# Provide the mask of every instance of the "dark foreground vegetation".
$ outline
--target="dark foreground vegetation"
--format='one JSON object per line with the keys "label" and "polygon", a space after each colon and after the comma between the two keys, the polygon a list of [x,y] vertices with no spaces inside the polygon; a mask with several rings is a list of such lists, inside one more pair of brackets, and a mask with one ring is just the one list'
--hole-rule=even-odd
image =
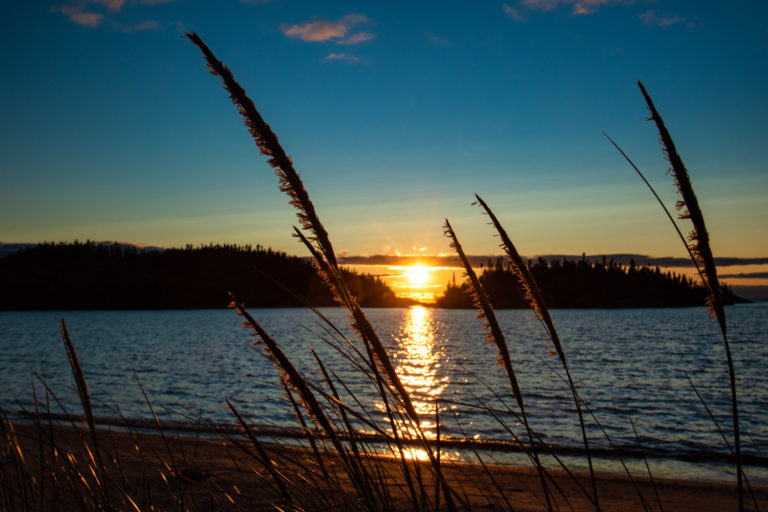
{"label": "dark foreground vegetation", "polygon": [[[213,245],[176,249],[143,251],[124,244],[107,245],[90,242],[46,243],[0,258],[0,309],[170,309],[226,307],[231,302],[226,292],[231,291],[250,307],[294,307],[304,305],[296,296],[304,297],[315,306],[336,305],[329,289],[321,280],[310,261],[258,246]],[[364,307],[391,307],[408,305],[410,301],[396,297],[393,291],[379,278],[344,270],[344,280]]]}
{"label": "dark foreground vegetation", "polygon": [[[538,456],[546,440],[531,426],[524,402],[537,396],[527,388],[525,398],[516,375],[518,370],[483,283],[476,275],[448,219],[444,224],[445,234],[464,265],[482,322],[497,350],[500,370],[506,374],[514,400],[499,399],[500,408],[482,401],[478,404],[525,453],[531,466],[528,481],[517,477],[511,487],[500,478],[503,469],[487,464],[478,452],[474,476],[441,456],[440,423],[450,416],[450,403],[434,401],[426,412],[418,411],[381,338],[360,306],[364,301],[336,260],[336,253],[291,159],[232,74],[194,32],[186,35],[202,52],[211,72],[220,77],[262,154],[266,155],[297,212],[299,226],[294,231],[312,255],[340,305],[348,309],[355,336],[348,338],[325,317],[327,335],[319,338],[336,350],[352,375],[326,365],[314,350],[310,354],[316,365],[308,371],[294,365],[294,354],[283,350],[286,341],[273,339],[244,306],[254,286],[249,275],[232,282],[235,266],[209,264],[206,269],[190,265],[182,275],[196,287],[224,272],[222,283],[242,296],[231,295],[231,304],[254,337],[254,343],[274,364],[286,397],[307,440],[297,458],[284,449],[281,456],[259,436],[229,400],[225,400],[241,430],[241,437],[216,439],[211,443],[220,455],[229,457],[248,481],[232,480],[223,472],[198,466],[184,446],[179,446],[160,428],[160,436],[147,440],[128,432],[128,444],[97,428],[84,373],[63,321],[61,331],[88,428],[72,428],[73,442],[51,425],[46,414],[58,406],[53,390],[36,393],[29,435],[23,435],[0,409],[0,510],[202,510],[363,511],[368,512],[490,510],[644,510],[687,510],[694,498],[671,501],[646,464],[649,479],[640,483],[617,454],[627,477],[604,478],[594,471],[587,428],[610,437],[577,390],[566,354],[546,304],[545,286],[522,259],[488,204],[475,196],[497,232],[523,294],[543,326],[552,346],[545,349],[557,357],[562,373],[550,368],[568,385],[582,435],[589,476],[573,473],[567,461],[555,456],[560,477]],[[658,130],[680,194],[681,218],[690,220],[693,230],[687,240],[665,207],[707,290],[709,309],[720,327],[729,377],[733,430],[732,443],[713,417],[714,426],[732,450],[737,485],[728,487],[721,503],[707,497],[692,510],[744,510],[747,496],[751,510],[759,510],[765,491],[751,488],[742,464],[736,378],[728,337],[724,301],[704,221],[687,172],[660,117],[642,85],[638,83]],[[95,291],[107,293],[101,283],[126,286],[127,278],[104,272],[105,264],[95,257],[76,267]],[[164,261],[164,253],[151,253],[151,273],[131,285],[132,290],[154,286],[150,278],[162,281],[186,264],[183,259]],[[374,406],[352,394],[344,381],[350,377],[368,384]],[[388,458],[359,434],[373,430],[386,439],[383,448]],[[424,428],[427,418],[435,423],[435,439]],[[609,491],[611,480],[625,483],[622,489]],[[249,492],[255,486],[270,493],[267,497]],[[34,274],[44,287],[46,275]],[[157,425],[162,427],[145,395]],[[230,458],[233,451],[244,459]],[[121,253],[116,258],[134,259]]]}
{"label": "dark foreground vegetation", "polygon": [[[585,260],[577,261],[559,260],[547,261],[540,258],[534,263],[528,263],[531,273],[539,285],[544,301],[552,308],[625,308],[702,306],[706,303],[708,292],[701,284],[686,276],[671,272],[663,272],[657,267],[637,267],[632,261],[629,267],[618,265],[614,261],[598,263]],[[484,269],[479,279],[494,309],[522,309],[531,307],[510,264],[499,260]],[[447,308],[474,308],[469,283],[458,284],[454,281],[447,286],[444,295],[438,298],[437,306]],[[725,303],[730,304],[747,301],[735,295],[726,285],[721,285]]]}

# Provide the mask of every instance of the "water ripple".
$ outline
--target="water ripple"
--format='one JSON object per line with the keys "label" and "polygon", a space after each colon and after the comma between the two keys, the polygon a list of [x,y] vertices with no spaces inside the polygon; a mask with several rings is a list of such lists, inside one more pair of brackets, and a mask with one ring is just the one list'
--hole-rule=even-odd
{"label": "water ripple", "polygon": [[[132,371],[140,378],[163,421],[179,421],[178,413],[220,424],[234,423],[223,400],[228,397],[255,425],[295,427],[295,419],[282,394],[277,373],[230,310],[201,311],[0,312],[0,374],[5,390],[0,404],[5,409],[31,408],[33,386],[39,397],[43,389],[37,376],[47,383],[70,412],[77,413],[79,404],[57,328],[60,316],[65,316],[99,414],[114,416],[116,410],[129,419],[145,419],[151,416]],[[690,377],[727,436],[731,436],[730,399],[723,347],[716,325],[702,308],[680,309],[608,310],[561,310],[552,312],[578,389],[615,445],[635,450],[638,443],[627,416],[632,415],[643,448],[661,459],[728,459],[727,449],[685,375]],[[369,314],[428,429],[434,429],[435,402],[441,404],[441,436],[461,437],[461,428],[479,440],[510,441],[506,428],[522,435],[508,381],[474,311],[414,308],[369,310]],[[581,449],[579,426],[558,359],[549,356],[546,334],[530,311],[498,311],[533,427],[549,443],[574,453]],[[745,304],[727,308],[739,386],[745,457],[755,462],[768,451],[768,359],[768,304]],[[308,348],[313,347],[324,361],[376,417],[377,392],[340,353],[322,340],[333,337],[312,312],[302,309],[252,310],[252,314],[305,371],[320,376]],[[346,325],[347,315],[339,309],[321,310],[352,340],[355,334]],[[590,438],[600,450],[610,448],[596,422],[588,418]],[[768,472],[762,471],[756,480],[768,482]],[[720,471],[728,475],[728,464],[722,463]]]}

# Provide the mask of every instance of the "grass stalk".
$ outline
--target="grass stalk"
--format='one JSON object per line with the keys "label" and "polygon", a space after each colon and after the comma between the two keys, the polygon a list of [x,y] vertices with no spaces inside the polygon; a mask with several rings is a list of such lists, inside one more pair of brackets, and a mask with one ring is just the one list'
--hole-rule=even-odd
{"label": "grass stalk", "polygon": [[[640,449],[645,467],[651,484],[659,507],[659,511],[663,512],[663,507],[655,480],[653,477],[651,469],[636,428],[633,420],[630,413],[628,416],[632,429],[634,435],[639,449]],[[641,494],[641,498],[645,503],[645,500]]]}
{"label": "grass stalk", "polygon": [[544,326],[559,358],[565,372],[570,390],[576,407],[589,468],[595,507],[600,510],[597,485],[587,433],[580,401],[577,395],[576,387],[571,375],[564,350],[556,329],[537,283],[503,227],[489,206],[476,194],[476,199],[490,219],[498,233],[502,242],[501,246],[509,258],[512,270],[521,285],[524,297]]}
{"label": "grass stalk", "polygon": [[[109,506],[110,498],[107,485],[104,480],[106,477],[106,468],[103,461],[94,419],[92,403],[88,390],[87,383],[74,346],[68,332],[65,321],[62,319],[60,325],[60,333],[65,346],[70,364],[76,384],[79,396],[85,415],[93,446],[94,462],[97,469],[93,474],[97,481],[97,486],[106,505]],[[86,444],[85,446],[90,456],[91,453]]]}
{"label": "grass stalk", "polygon": [[[694,383],[687,372],[683,372],[686,379],[716,428],[725,445],[733,457],[734,453],[733,448],[727,438],[726,434],[722,429],[719,422]],[[752,499],[755,512],[760,510],[757,500],[746,474],[744,473],[742,467],[742,475],[746,488]]]}
{"label": "grass stalk", "polygon": [[373,355],[383,375],[394,389],[397,398],[409,417],[417,436],[422,440],[431,464],[444,489],[449,510],[454,511],[455,507],[447,484],[440,474],[439,467],[430,447],[421,431],[418,415],[405,388],[396,373],[385,348],[357,301],[346,286],[329,237],[319,218],[299,175],[295,170],[292,161],[285,152],[274,133],[258,112],[253,102],[234,78],[231,72],[211,51],[198,35],[192,32],[185,34],[203,53],[211,73],[220,77],[233,102],[242,116],[249,131],[262,154],[269,157],[268,162],[274,169],[280,180],[280,189],[290,197],[290,204],[296,208],[300,226],[307,232],[308,237],[296,230],[304,242],[312,252],[320,272],[331,287],[337,300],[349,310],[353,327],[359,334],[369,352]]}
{"label": "grass stalk", "polygon": [[263,445],[258,439],[255,434],[245,421],[233,404],[227,398],[225,401],[244,430],[248,438],[255,449],[261,463],[271,476],[280,493],[289,505],[293,505],[293,500],[285,485],[283,476],[279,474],[273,462],[267,453]]}
{"label": "grass stalk", "polygon": [[499,363],[505,370],[520,411],[520,416],[528,434],[534,464],[539,475],[546,500],[548,510],[553,511],[550,499],[550,494],[536,448],[531,428],[525,410],[523,396],[516,377],[505,338],[489,300],[460,243],[447,218],[443,226],[445,235],[451,239],[450,245],[455,251],[464,265],[465,272],[471,285],[473,301],[478,311],[479,318],[484,321],[485,326],[488,331],[487,341],[495,345],[499,354]]}
{"label": "grass stalk", "polygon": [[704,217],[693,189],[688,172],[661,117],[642,83],[638,80],[638,85],[649,109],[651,115],[650,120],[655,122],[665,154],[670,164],[678,192],[682,199],[675,205],[680,212],[679,218],[691,220],[692,227],[686,245],[694,262],[701,270],[699,274],[708,292],[708,310],[718,323],[723,339],[730,382],[732,414],[739,512],[743,512],[744,508],[740,433],[735,370],[728,338],[725,308],[714,259],[710,246],[709,235],[705,224]]}
{"label": "grass stalk", "polygon": [[280,189],[290,197],[290,204],[296,208],[300,226],[310,234],[305,240],[315,248],[313,255],[322,273],[331,286],[338,300],[349,309],[353,319],[353,325],[366,343],[370,343],[374,353],[385,374],[399,394],[405,408],[414,421],[418,423],[418,417],[405,389],[395,371],[383,346],[359,305],[346,287],[328,234],[321,222],[299,175],[294,168],[292,160],[285,152],[271,128],[263,119],[244,89],[238,84],[230,70],[216,57],[198,35],[193,32],[185,34],[202,52],[208,64],[211,73],[220,77],[233,102],[244,119],[245,123],[255,142],[263,155],[268,156],[268,164],[273,167],[280,181]]}

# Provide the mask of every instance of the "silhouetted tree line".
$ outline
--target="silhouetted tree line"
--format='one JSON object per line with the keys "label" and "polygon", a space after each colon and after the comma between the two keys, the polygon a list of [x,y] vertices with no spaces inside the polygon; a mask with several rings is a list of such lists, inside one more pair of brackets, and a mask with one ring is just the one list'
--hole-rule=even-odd
{"label": "silhouetted tree line", "polygon": [[[614,262],[591,263],[584,258],[580,261],[557,260],[549,261],[539,258],[535,263],[527,262],[549,308],[625,308],[648,307],[681,307],[703,305],[706,300],[706,290],[690,277],[671,272],[663,272],[657,267],[637,267],[633,259],[627,268]],[[510,269],[509,263],[505,264],[500,259],[493,262],[489,261],[479,278],[494,308],[501,309],[528,308],[517,279]],[[448,285],[443,296],[438,298],[437,306],[447,308],[473,308],[468,283],[456,284],[455,279]],[[725,300],[728,304],[747,301],[734,295],[727,286],[723,286]]]}
{"label": "silhouetted tree line", "polygon": [[[212,245],[148,251],[124,244],[76,243],[44,243],[0,259],[0,309],[166,309],[227,307],[229,300],[227,291],[231,291],[249,307],[286,307],[303,305],[291,292],[305,298],[315,306],[335,305],[328,287],[321,281],[310,261],[260,246]],[[403,306],[411,302],[400,298],[379,278],[344,270],[346,281],[363,306]]]}

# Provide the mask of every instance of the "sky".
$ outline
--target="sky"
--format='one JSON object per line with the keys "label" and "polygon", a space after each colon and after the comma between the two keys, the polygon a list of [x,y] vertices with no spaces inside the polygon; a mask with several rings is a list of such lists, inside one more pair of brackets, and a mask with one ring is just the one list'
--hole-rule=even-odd
{"label": "sky", "polygon": [[305,252],[291,235],[295,214],[216,77],[209,75],[199,50],[181,35],[194,30],[232,70],[295,163],[339,254],[353,255],[449,253],[441,225],[447,217],[469,254],[499,254],[498,240],[473,201],[475,192],[490,204],[522,254],[636,253],[657,256],[685,256],[684,248],[648,190],[602,134],[607,132],[633,158],[671,209],[676,199],[672,178],[636,81],[642,80],[665,121],[690,172],[718,256],[767,257],[768,248],[768,3],[760,1],[596,0],[366,1],[220,0],[72,0],[60,2],[4,2],[0,24],[0,242],[108,240],[169,247],[206,243],[259,244],[302,256]]}

